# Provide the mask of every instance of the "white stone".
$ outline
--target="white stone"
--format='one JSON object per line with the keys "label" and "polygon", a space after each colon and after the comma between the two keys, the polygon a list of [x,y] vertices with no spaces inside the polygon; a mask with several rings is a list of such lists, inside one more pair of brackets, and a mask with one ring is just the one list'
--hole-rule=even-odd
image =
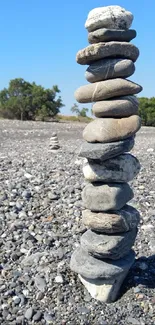
{"label": "white stone", "polygon": [[78,275],[80,280],[86,288],[92,297],[97,300],[107,303],[109,303],[114,302],[117,298],[119,294],[120,290],[120,288],[124,280],[128,273],[128,271],[125,271],[118,276],[110,280],[108,278],[108,280],[100,278],[96,279],[89,279],[85,278],[80,275]]}
{"label": "white stone", "polygon": [[83,171],[85,179],[91,182],[101,181],[108,182],[128,182],[132,180],[138,173],[140,169],[140,164],[137,158],[130,154],[123,154],[119,156],[112,158],[101,163],[88,162],[84,164],[83,169]]}
{"label": "white stone", "polygon": [[153,152],[155,150],[153,148],[149,148],[148,150],[147,148],[147,152]]}
{"label": "white stone", "polygon": [[84,165],[82,164],[87,162],[87,159],[85,158],[81,158],[83,159],[77,159],[75,162],[75,164],[81,166],[79,165]]}
{"label": "white stone", "polygon": [[59,275],[55,277],[55,282],[58,283],[63,283],[63,279],[61,275]]}
{"label": "white stone", "polygon": [[89,12],[88,17],[85,24],[86,29],[90,32],[100,28],[120,29],[126,30],[126,29],[130,28],[131,25],[133,20],[133,16],[131,12],[127,11],[123,8],[119,6],[104,6],[106,7],[102,7],[96,8],[94,9]]}

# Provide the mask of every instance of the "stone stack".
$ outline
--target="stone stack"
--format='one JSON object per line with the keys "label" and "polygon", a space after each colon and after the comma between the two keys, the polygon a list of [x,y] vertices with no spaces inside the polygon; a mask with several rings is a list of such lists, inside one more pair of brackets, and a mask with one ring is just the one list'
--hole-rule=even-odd
{"label": "stone stack", "polygon": [[54,132],[52,135],[51,139],[50,137],[50,142],[49,147],[50,145],[50,151],[55,151],[59,149],[60,147],[57,135],[58,134]]}
{"label": "stone stack", "polygon": [[141,91],[143,87],[125,78],[132,75],[135,70],[135,62],[140,54],[137,47],[129,42],[137,35],[135,30],[129,29],[132,23],[133,14],[118,6],[109,6],[93,9],[89,14],[85,25],[88,30],[88,40],[91,45],[79,51],[76,58],[79,64],[88,65],[85,75],[90,84],[80,87],[75,93],[76,100],[81,103],[94,102],[92,110],[96,118],[84,128],[83,137],[85,141],[79,156],[87,158],[83,171],[87,183],[82,193],[83,204],[85,208],[82,218],[83,224],[89,229],[82,235],[80,246],[76,249],[71,258],[70,268],[79,274],[79,278],[94,298],[106,302],[115,301],[119,293],[120,287],[135,259],[135,254],[132,248],[136,237],[139,220],[139,212],[127,203],[133,198],[134,194],[128,183],[137,175],[140,169],[139,161],[129,153],[134,145],[135,133],[140,129],[141,123],[138,113],[138,100],[134,95]]}

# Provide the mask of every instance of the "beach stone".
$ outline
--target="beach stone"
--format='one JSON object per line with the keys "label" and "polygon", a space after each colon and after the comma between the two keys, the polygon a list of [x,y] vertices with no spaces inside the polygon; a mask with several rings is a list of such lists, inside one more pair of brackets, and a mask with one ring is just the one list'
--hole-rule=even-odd
{"label": "beach stone", "polygon": [[81,243],[81,247],[86,250],[92,255],[95,257],[100,258],[104,258],[108,259],[117,260],[127,255],[131,249],[131,248],[134,244],[135,239],[137,234],[137,229],[135,228],[130,231],[122,233],[116,234],[101,234],[91,230],[90,229],[85,232],[81,237],[80,241]]}
{"label": "beach stone", "polygon": [[120,141],[108,143],[92,143],[84,142],[80,149],[80,151],[79,156],[82,157],[92,160],[103,161],[108,159],[119,155],[125,152],[129,152],[133,148],[134,144],[134,137],[130,137],[126,139],[121,141]]}
{"label": "beach stone", "polygon": [[138,114],[138,107],[139,103],[138,99],[134,96],[121,96],[123,97],[113,98],[113,99],[96,102],[92,107],[92,110],[93,114],[97,117],[127,117],[129,116]]}
{"label": "beach stone", "polygon": [[[128,270],[123,271],[121,274],[116,276],[111,279],[104,279],[100,278],[96,279],[90,279],[83,277],[80,275],[78,275],[79,278],[82,283],[88,291],[93,298],[102,302],[109,303],[114,302],[117,298],[119,294],[121,286],[123,282],[129,271],[130,267],[129,266]],[[131,265],[132,266],[133,262]]]}
{"label": "beach stone", "polygon": [[100,28],[88,34],[88,40],[90,44],[92,44],[102,42],[117,41],[124,42],[129,42],[136,37],[136,30],[132,29],[126,30],[120,30],[104,28]]}
{"label": "beach stone", "polygon": [[25,313],[25,315],[24,315],[27,320],[31,320],[32,316],[33,318],[34,313],[34,309],[31,307],[27,309]]}
{"label": "beach stone", "polygon": [[88,183],[85,187],[82,192],[82,198],[84,207],[93,211],[99,211],[97,212],[106,211],[113,211],[121,209],[125,204],[133,198],[133,192],[129,185],[126,183],[121,183],[123,184],[117,183],[111,183],[107,184],[101,183]]}
{"label": "beach stone", "polygon": [[82,211],[82,221],[84,225],[88,228],[92,229],[92,230],[109,234],[125,232],[129,231],[132,229],[137,227],[139,223],[140,219],[140,215],[138,211],[133,207],[129,205],[125,205],[123,208],[118,211],[111,212],[107,213],[98,212],[93,212],[89,210],[86,210]]}
{"label": "beach stone", "polygon": [[137,158],[130,154],[126,153],[113,158],[109,159],[105,161],[94,163],[96,162],[90,161],[85,163],[83,167],[83,173],[86,180],[90,182],[100,182],[100,181],[113,183],[114,182],[128,182],[132,180],[139,173],[140,169],[140,164]]}
{"label": "beach stone", "polygon": [[85,23],[85,27],[89,32],[103,27],[115,29],[129,29],[131,25],[133,20],[133,16],[132,13],[119,6],[115,5],[113,5],[109,6],[99,7],[91,10],[88,15],[87,19]]}
{"label": "beach stone", "polygon": [[83,138],[88,142],[101,142],[103,143],[112,142],[125,139],[131,136],[132,136],[140,129],[141,125],[141,120],[139,116],[135,115],[132,116],[118,119],[116,118],[97,118],[88,124],[85,128],[83,132]]}
{"label": "beach stone", "polygon": [[129,254],[123,258],[116,260],[102,259],[98,259],[92,256],[85,250],[81,247],[79,247],[72,253],[70,264],[71,270],[77,273],[86,278],[91,279],[103,278],[104,279],[113,279],[114,277],[119,275],[125,271],[128,271],[129,269],[132,265],[134,261],[135,257],[135,253],[131,250]]}
{"label": "beach stone", "polygon": [[116,79],[111,79],[98,82],[85,85],[78,88],[75,92],[75,96],[76,100],[80,103],[86,103],[98,101],[101,101],[105,99],[109,99],[110,98],[123,96],[136,94],[142,91],[142,87],[139,85],[133,82],[126,79],[118,78],[114,78]]}
{"label": "beach stone", "polygon": [[99,60],[91,64],[87,69],[85,73],[85,78],[91,83],[93,83],[99,81],[121,77],[127,78],[133,74],[135,70],[135,67],[134,62],[128,59],[113,58],[107,59],[105,59]]}
{"label": "beach stone", "polygon": [[76,59],[77,63],[81,64],[82,65],[88,65],[98,60],[106,58],[123,58],[132,60],[134,62],[136,61],[139,55],[139,51],[137,47],[136,46],[132,44],[127,42],[122,42],[112,41],[110,42],[102,42],[94,44],[89,45],[85,48],[82,49],[77,52]]}

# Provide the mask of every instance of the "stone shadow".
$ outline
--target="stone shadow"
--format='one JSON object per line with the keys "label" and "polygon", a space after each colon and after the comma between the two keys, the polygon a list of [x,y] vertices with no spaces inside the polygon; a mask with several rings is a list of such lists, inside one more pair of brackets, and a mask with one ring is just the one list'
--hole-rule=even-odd
{"label": "stone shadow", "polygon": [[136,260],[134,264],[130,270],[122,286],[119,298],[117,299],[119,299],[129,290],[138,286],[141,286],[145,288],[149,288],[154,289],[155,287],[155,254],[148,257],[142,256]]}

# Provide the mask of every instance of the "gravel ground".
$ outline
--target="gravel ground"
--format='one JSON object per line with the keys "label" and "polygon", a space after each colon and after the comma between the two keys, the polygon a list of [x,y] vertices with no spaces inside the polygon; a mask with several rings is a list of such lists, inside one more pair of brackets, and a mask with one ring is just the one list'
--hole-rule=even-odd
{"label": "gravel ground", "polygon": [[[71,253],[78,244],[80,236],[85,230],[81,222],[81,191],[84,185],[84,180],[81,169],[81,161],[78,157],[79,148],[82,143],[82,132],[84,124],[30,122],[8,121],[0,120],[0,228],[1,232],[0,245],[0,324],[21,324],[92,325],[150,325],[155,324],[155,192],[155,128],[144,128],[137,134],[135,146],[133,152],[141,162],[142,168],[138,176],[131,184],[134,190],[135,196],[131,203],[141,212],[141,221],[137,238],[134,248],[137,256],[136,261],[127,278],[118,301],[109,305],[96,301],[91,298],[79,281],[76,274],[70,271],[69,264]],[[62,149],[55,153],[49,151],[50,136],[57,131]]]}

